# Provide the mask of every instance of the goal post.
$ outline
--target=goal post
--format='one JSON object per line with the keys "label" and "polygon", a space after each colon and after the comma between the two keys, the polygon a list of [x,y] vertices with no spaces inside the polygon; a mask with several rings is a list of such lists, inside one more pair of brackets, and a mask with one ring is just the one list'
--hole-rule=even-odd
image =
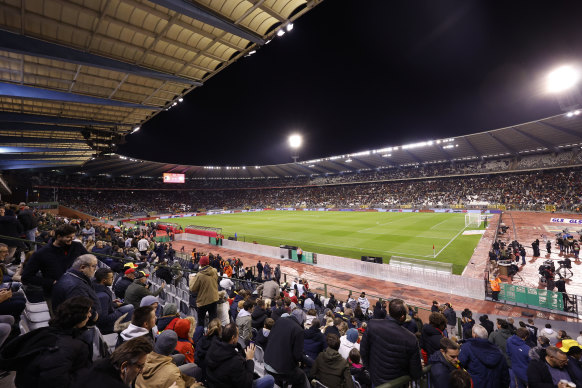
{"label": "goal post", "polygon": [[481,224],[483,219],[482,218],[480,213],[466,213],[465,216],[465,227],[479,227]]}

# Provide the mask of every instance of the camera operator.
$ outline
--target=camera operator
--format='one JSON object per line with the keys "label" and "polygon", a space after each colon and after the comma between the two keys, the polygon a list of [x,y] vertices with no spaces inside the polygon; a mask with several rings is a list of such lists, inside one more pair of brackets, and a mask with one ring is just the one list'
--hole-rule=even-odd
{"label": "camera operator", "polygon": [[539,239],[537,239],[531,244],[533,251],[533,255],[534,257],[538,257],[540,256],[539,243]]}

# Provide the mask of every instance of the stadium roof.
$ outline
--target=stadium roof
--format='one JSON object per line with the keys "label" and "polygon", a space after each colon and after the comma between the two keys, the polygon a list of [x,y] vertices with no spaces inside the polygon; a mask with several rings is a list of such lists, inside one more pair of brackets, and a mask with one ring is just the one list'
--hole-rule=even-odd
{"label": "stadium roof", "polygon": [[571,116],[564,114],[524,124],[453,138],[428,140],[424,142],[404,145],[397,145],[343,155],[339,155],[295,163],[257,166],[197,166],[169,164],[140,160],[114,154],[105,155],[90,161],[78,170],[94,175],[103,174],[159,178],[163,172],[182,173],[191,178],[220,178],[224,179],[263,178],[278,178],[345,173],[387,168],[449,162],[458,162],[508,158],[545,153],[557,153],[574,148],[582,147],[582,114]]}
{"label": "stadium roof", "polygon": [[49,167],[79,166],[96,156],[114,152],[127,134],[139,129],[141,125],[161,111],[177,105],[185,94],[198,87],[226,67],[269,41],[279,31],[323,0],[191,0],[56,0],[14,1],[0,0],[0,124],[0,170]]}

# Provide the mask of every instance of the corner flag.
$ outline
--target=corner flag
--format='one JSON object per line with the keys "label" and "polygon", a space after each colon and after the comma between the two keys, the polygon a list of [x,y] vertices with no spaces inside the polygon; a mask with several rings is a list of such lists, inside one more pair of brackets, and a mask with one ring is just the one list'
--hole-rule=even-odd
{"label": "corner flag", "polygon": [[436,257],[435,246],[433,242],[433,258]]}

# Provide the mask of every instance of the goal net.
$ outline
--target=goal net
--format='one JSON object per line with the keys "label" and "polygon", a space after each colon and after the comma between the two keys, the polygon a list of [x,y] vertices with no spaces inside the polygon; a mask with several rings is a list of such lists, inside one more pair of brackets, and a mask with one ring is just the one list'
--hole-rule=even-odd
{"label": "goal net", "polygon": [[481,214],[479,213],[466,213],[465,216],[465,227],[478,227],[481,225],[482,219],[483,219]]}

